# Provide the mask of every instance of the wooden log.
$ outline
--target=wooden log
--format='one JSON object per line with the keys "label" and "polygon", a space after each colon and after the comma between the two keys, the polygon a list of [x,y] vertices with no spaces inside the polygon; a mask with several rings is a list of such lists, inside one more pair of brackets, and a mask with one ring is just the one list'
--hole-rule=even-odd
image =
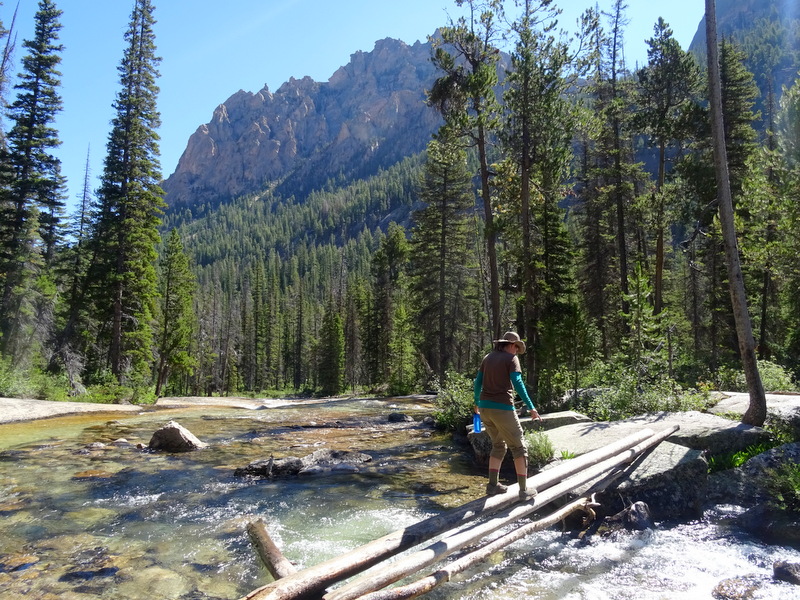
{"label": "wooden log", "polygon": [[[386,559],[412,547],[423,543],[460,524],[469,522],[477,516],[492,514],[518,501],[517,495],[518,485],[509,486],[507,494],[482,497],[464,505],[389,534],[338,556],[251,591],[241,600],[289,600],[321,592],[332,584],[353,576]],[[636,445],[652,436],[654,432],[647,428],[611,444],[562,463],[553,468],[529,478],[527,485],[541,491],[571,475]]]}
{"label": "wooden log", "polygon": [[535,532],[551,527],[576,511],[589,512],[590,498],[586,496],[578,499],[566,505],[548,516],[525,525],[461,557],[448,565],[421,579],[401,587],[380,590],[360,596],[360,600],[403,600],[416,597],[429,592],[440,584],[451,580],[453,576],[469,568],[509,545]]}
{"label": "wooden log", "polygon": [[460,549],[473,544],[490,534],[538,510],[575,489],[599,478],[609,471],[633,460],[643,452],[676,432],[679,426],[673,426],[658,434],[654,434],[643,442],[625,451],[585,469],[560,483],[541,492],[530,502],[519,504],[487,520],[468,528],[460,527],[444,533],[442,538],[426,548],[403,557],[391,563],[369,571],[341,587],[331,591],[323,596],[324,600],[353,600],[366,594],[382,588],[441,560]]}
{"label": "wooden log", "polygon": [[268,533],[263,518],[257,521],[248,523],[247,530],[254,545],[263,563],[271,574],[277,580],[297,572],[295,566],[287,559],[283,555]]}

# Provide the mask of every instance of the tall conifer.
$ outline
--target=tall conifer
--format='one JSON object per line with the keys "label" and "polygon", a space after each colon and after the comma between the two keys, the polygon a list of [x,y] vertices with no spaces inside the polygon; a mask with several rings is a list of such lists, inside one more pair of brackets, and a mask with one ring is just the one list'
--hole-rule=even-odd
{"label": "tall conifer", "polygon": [[53,123],[62,106],[58,89],[61,75],[57,68],[61,60],[62,45],[58,44],[61,13],[52,0],[41,0],[35,18],[34,38],[23,42],[23,46],[28,52],[22,60],[23,71],[19,74],[18,95],[8,110],[13,124],[7,138],[8,147],[6,175],[10,178],[2,191],[3,218],[0,254],[0,280],[2,287],[0,301],[1,345],[6,353],[17,355],[30,345],[33,330],[39,327],[38,337],[42,336],[42,311],[49,304],[45,269],[52,263],[56,244],[60,238],[60,225],[64,204],[64,181],[60,169],[60,161],[50,152],[61,143]]}
{"label": "tall conifer", "polygon": [[94,267],[90,272],[89,284],[92,288],[95,313],[99,319],[98,337],[101,352],[99,368],[107,365],[120,383],[143,384],[149,375],[153,356],[153,339],[152,328],[157,288],[155,267],[159,225],[163,205],[157,131],[161,122],[156,103],[158,91],[156,83],[159,59],[156,55],[153,10],[151,0],[135,0],[129,27],[125,35],[127,45],[119,69],[121,88],[114,103],[115,113],[109,138],[93,228]]}
{"label": "tall conifer", "polygon": [[429,365],[440,381],[444,381],[446,371],[453,368],[457,362],[459,341],[469,337],[467,329],[474,311],[471,306],[475,299],[473,288],[474,276],[469,272],[471,243],[468,221],[475,199],[466,165],[466,153],[451,140],[442,137],[429,143],[425,170],[421,182],[420,197],[426,206],[414,213],[410,263],[411,287],[415,301],[418,327],[425,332],[420,341],[421,350]]}
{"label": "tall conifer", "polygon": [[[570,45],[565,36],[558,37],[552,33],[553,21],[558,13],[549,0],[526,0],[520,3],[522,13],[511,26],[516,39],[505,97],[507,107],[501,135],[508,162],[507,169],[519,200],[513,201],[515,226],[507,233],[516,263],[522,297],[520,301],[522,319],[518,326],[520,333],[528,338],[529,351],[523,358],[529,369],[527,379],[534,393],[538,395],[540,379],[545,371],[553,372],[559,365],[561,344],[545,344],[558,338],[551,330],[560,331],[569,299],[573,297],[572,256],[563,222],[563,212],[560,205],[572,155],[572,141],[577,123],[576,109],[567,98],[567,92],[579,73],[582,61],[570,51]],[[590,34],[597,21],[592,12],[584,17],[585,31],[579,33],[581,37]]]}
{"label": "tall conifer", "polygon": [[157,335],[157,345],[158,365],[156,371],[156,396],[160,395],[163,388],[167,384],[170,373],[179,369],[190,370],[192,363],[188,351],[195,320],[192,299],[196,285],[178,231],[174,228],[169,234],[162,263],[160,282],[160,306]]}
{"label": "tall conifer", "polygon": [[502,329],[499,274],[497,259],[497,230],[491,205],[490,174],[490,147],[496,126],[496,115],[499,110],[494,88],[498,85],[497,66],[500,54],[498,46],[501,36],[499,26],[503,9],[500,0],[455,0],[458,5],[468,4],[470,18],[462,18],[446,27],[440,29],[441,43],[435,41],[432,62],[443,73],[435,82],[429,94],[429,103],[437,108],[445,118],[445,129],[462,137],[467,147],[476,147],[478,156],[480,173],[480,193],[484,210],[486,251],[488,260],[489,298],[489,328],[494,338],[499,338]]}

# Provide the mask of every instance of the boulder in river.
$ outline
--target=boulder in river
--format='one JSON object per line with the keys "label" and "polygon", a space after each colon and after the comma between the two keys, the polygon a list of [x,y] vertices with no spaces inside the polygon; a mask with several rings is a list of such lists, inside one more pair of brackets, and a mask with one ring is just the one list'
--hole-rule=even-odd
{"label": "boulder in river", "polygon": [[156,431],[155,431],[150,441],[148,446],[150,450],[159,450],[169,452],[188,452],[209,446],[200,440],[188,430],[175,421],[171,421]]}
{"label": "boulder in river", "polygon": [[254,461],[245,467],[237,468],[234,472],[234,476],[256,476],[274,478],[314,474],[325,472],[348,470],[357,470],[357,466],[372,461],[372,456],[359,452],[321,449],[301,458],[290,457],[275,459],[271,456],[269,459]]}
{"label": "boulder in river", "polygon": [[773,577],[778,580],[794,584],[800,586],[800,564],[783,561],[776,561],[773,565]]}

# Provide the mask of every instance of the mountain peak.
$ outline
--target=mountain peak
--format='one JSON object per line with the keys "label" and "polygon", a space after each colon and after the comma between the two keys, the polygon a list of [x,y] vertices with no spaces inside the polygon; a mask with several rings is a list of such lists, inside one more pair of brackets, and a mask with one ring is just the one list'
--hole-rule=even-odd
{"label": "mountain peak", "polygon": [[359,51],[352,54],[348,64],[336,70],[327,82],[320,83],[307,76],[299,79],[292,77],[272,94],[266,86],[256,93],[239,90],[216,109],[210,122],[198,128],[190,138],[176,170],[163,184],[168,204],[173,207],[206,203],[216,204],[246,194],[277,186],[285,193],[303,196],[332,178],[350,173],[365,176],[387,167],[409,155],[422,151],[441,122],[440,116],[425,103],[425,90],[430,88],[436,75],[430,59],[430,45],[417,43],[410,46],[399,40],[387,38],[377,41],[372,52]]}

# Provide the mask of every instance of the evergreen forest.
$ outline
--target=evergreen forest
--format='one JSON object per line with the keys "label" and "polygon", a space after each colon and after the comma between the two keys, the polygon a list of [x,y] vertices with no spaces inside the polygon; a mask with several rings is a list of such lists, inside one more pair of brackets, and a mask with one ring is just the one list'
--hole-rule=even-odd
{"label": "evergreen forest", "polygon": [[[4,50],[0,84],[5,84],[11,68],[20,69],[14,89],[0,85],[7,116],[0,145],[0,396],[147,402],[164,395],[406,395],[468,384],[492,341],[508,330],[517,330],[529,348],[520,358],[530,395],[541,412],[579,407],[604,420],[635,412],[695,407],[709,389],[745,389],[719,213],[705,52],[683,50],[663,19],[653,25],[646,64],[633,66],[624,62],[625,1],[611,0],[604,11],[587,10],[573,32],[553,26],[559,10],[552,0],[456,0],[473,8],[466,17],[443,24],[431,47],[437,78],[426,97],[443,122],[424,151],[364,179],[332,181],[303,194],[274,186],[216,206],[202,200],[172,211],[164,200],[158,150],[158,59],[154,0],[135,0],[119,65],[119,83],[100,185],[93,190],[88,176],[75,214],[66,214],[65,183],[53,150],[61,142],[53,121],[60,107],[60,16],[56,0],[39,0],[34,39],[22,41],[19,66],[13,63],[13,32],[0,26]],[[725,145],[741,269],[761,376],[768,391],[796,389],[800,368],[800,23],[766,12],[718,43]]]}

